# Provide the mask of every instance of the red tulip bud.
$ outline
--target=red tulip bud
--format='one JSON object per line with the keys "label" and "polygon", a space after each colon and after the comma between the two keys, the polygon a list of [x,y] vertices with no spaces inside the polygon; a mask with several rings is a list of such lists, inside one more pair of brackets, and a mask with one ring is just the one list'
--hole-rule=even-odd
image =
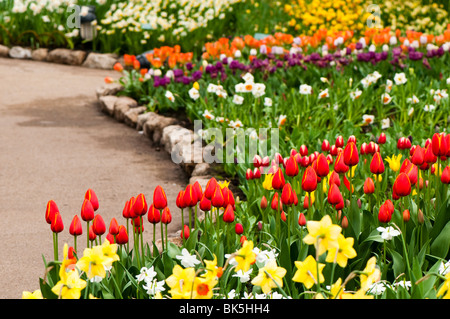
{"label": "red tulip bud", "polygon": [[324,139],[322,143],[322,144],[321,148],[323,152],[328,152],[330,149],[330,144],[328,140]]}
{"label": "red tulip bud", "polygon": [[294,198],[295,200],[294,193],[294,192],[290,184],[288,183],[286,183],[283,188],[281,196],[281,202],[285,205],[290,205],[294,204]]}
{"label": "red tulip bud", "polygon": [[54,216],[56,212],[59,212],[59,209],[56,204],[53,200],[49,200],[47,204],[45,216],[46,222],[49,224],[51,224],[54,219]]}
{"label": "red tulip bud", "polygon": [[288,176],[297,176],[299,172],[299,169],[297,161],[294,157],[290,156],[292,157],[287,158],[286,163],[286,169],[285,169],[287,177]]}
{"label": "red tulip bud", "polygon": [[156,209],[164,209],[167,205],[167,198],[165,193],[162,187],[158,185],[155,189],[153,195],[153,205],[154,205]]}
{"label": "red tulip bud", "polygon": [[261,199],[261,201],[260,206],[262,210],[265,210],[267,208],[268,204],[268,202],[265,196],[263,195]]}
{"label": "red tulip bud", "polygon": [[252,169],[248,168],[246,171],[246,179],[249,180],[253,179],[253,173]]}
{"label": "red tulip bud", "polygon": [[218,185],[217,181],[213,176],[207,183],[206,187],[205,188],[205,195],[207,199],[211,200],[211,199],[213,195],[217,185]]}
{"label": "red tulip bud", "polygon": [[253,159],[253,164],[255,168],[257,168],[261,167],[262,163],[262,159],[259,155],[255,155]]}
{"label": "red tulip bud", "polygon": [[385,204],[382,204],[380,207],[378,216],[378,220],[382,223],[386,223],[390,221],[391,219],[391,215],[388,210],[388,209]]}
{"label": "red tulip bud", "polygon": [[121,225],[119,227],[119,231],[117,235],[116,236],[116,240],[117,244],[118,244],[122,245],[127,243],[128,241],[128,236],[127,231],[125,226]]}
{"label": "red tulip bud", "polygon": [[417,145],[415,148],[411,158],[411,162],[416,165],[419,166],[420,166],[424,163],[425,151],[421,146]]}
{"label": "red tulip bud", "polygon": [[97,211],[99,207],[99,204],[98,199],[96,194],[92,189],[88,189],[86,193],[85,194],[85,199],[88,199],[91,203],[93,207],[94,211]]}
{"label": "red tulip bud", "polygon": [[343,197],[340,191],[338,186],[336,184],[332,184],[329,188],[328,195],[327,199],[329,204],[330,203],[333,207],[334,206],[342,202],[343,202]]}
{"label": "red tulip bud", "polygon": [[348,224],[348,220],[346,216],[343,216],[341,223],[342,228],[344,229],[348,228],[349,222]]}
{"label": "red tulip bud", "polygon": [[317,187],[317,175],[314,169],[310,166],[308,167],[307,167],[303,175],[302,182],[302,187],[303,191],[307,192],[311,192],[315,190]]}
{"label": "red tulip bud", "polygon": [[115,240],[114,235],[108,232],[108,234],[106,236],[106,241],[107,239],[110,244],[114,244],[115,242]]}
{"label": "red tulip bud", "polygon": [[299,147],[299,153],[302,155],[300,156],[304,156],[308,155],[308,149],[306,145],[301,145],[300,149]]}
{"label": "red tulip bud", "polygon": [[222,190],[218,184],[216,184],[216,187],[214,191],[212,196],[211,201],[212,206],[217,207],[215,208],[223,207],[225,200],[223,196]]}
{"label": "red tulip bud", "polygon": [[365,181],[363,188],[365,194],[370,194],[374,193],[375,189],[374,183],[372,179],[369,176]]}
{"label": "red tulip bud", "polygon": [[172,220],[171,212],[170,211],[168,207],[165,207],[163,210],[161,217],[161,222],[165,224],[169,224]]}
{"label": "red tulip bud", "polygon": [[300,213],[299,216],[298,222],[300,226],[305,226],[306,224],[306,219],[304,214],[302,213]]}
{"label": "red tulip bud", "polygon": [[378,138],[377,143],[380,144],[385,144],[386,142],[386,137],[385,133],[382,132]]}
{"label": "red tulip bud", "polygon": [[341,148],[344,146],[344,140],[342,136],[338,136],[336,139],[335,143],[336,147]]}
{"label": "red tulip bud", "polygon": [[410,213],[408,209],[407,209],[403,211],[403,220],[404,222],[408,222],[410,219]]}
{"label": "red tulip bud", "polygon": [[89,227],[89,240],[92,241],[96,239],[96,235],[94,231],[93,232],[93,227],[91,224]]}
{"label": "red tulip bud", "polygon": [[233,207],[230,205],[228,205],[225,210],[223,216],[223,221],[227,223],[231,223],[233,222],[235,218],[234,211]]}
{"label": "red tulip bud", "polygon": [[357,148],[355,143],[351,141],[346,146],[343,153],[345,166],[346,165],[349,166],[353,166],[357,165],[359,161],[359,157]]}
{"label": "red tulip bud", "polygon": [[59,212],[55,212],[51,225],[51,228],[52,232],[57,233],[62,232],[64,228],[64,227],[61,215]]}
{"label": "red tulip bud", "polygon": [[236,234],[240,235],[242,234],[244,230],[243,229],[243,225],[240,223],[236,223],[235,228],[235,230]]}
{"label": "red tulip bud", "polygon": [[279,201],[279,197],[278,193],[275,192],[272,198],[271,204],[271,208],[274,210],[278,210]]}
{"label": "red tulip bud", "polygon": [[210,200],[207,198],[206,197],[204,193],[200,201],[199,205],[200,209],[206,212],[211,210],[212,205]]}
{"label": "red tulip bud", "polygon": [[336,158],[334,166],[334,171],[339,174],[345,173],[349,170],[349,166],[347,166],[344,162],[344,160],[343,151],[339,151]]}
{"label": "red tulip bud", "polygon": [[324,177],[328,175],[329,173],[329,165],[327,160],[324,154],[323,155],[322,153],[318,155],[316,162],[316,172],[319,177]]}
{"label": "red tulip bud", "polygon": [[148,221],[153,224],[155,224],[159,223],[161,219],[161,215],[159,210],[155,208],[153,204],[151,204],[148,211]]}
{"label": "red tulip bud", "polygon": [[92,226],[93,226],[93,230],[95,234],[100,236],[104,234],[106,231],[106,226],[104,221],[101,215],[97,214],[94,218]]}
{"label": "red tulip bud", "polygon": [[133,207],[132,207],[134,215],[137,216],[142,216],[146,214],[148,209],[147,203],[145,198],[144,194],[140,193],[135,199],[135,201]]}
{"label": "red tulip bud", "polygon": [[375,152],[373,156],[370,165],[370,170],[372,174],[382,174],[385,170],[385,166],[382,158],[379,152]]}
{"label": "red tulip bud", "polygon": [[78,215],[75,215],[73,218],[69,228],[69,233],[73,236],[78,236],[82,234],[82,225]]}
{"label": "red tulip bud", "polygon": [[443,171],[441,177],[441,182],[445,184],[450,184],[450,166],[446,166]]}
{"label": "red tulip bud", "polygon": [[108,232],[113,235],[117,235],[119,232],[119,225],[116,219],[113,217],[110,222],[110,223],[109,227]]}
{"label": "red tulip bud", "polygon": [[190,230],[188,226],[189,225],[184,225],[184,228],[180,235],[181,238],[187,240],[189,238],[190,234]]}
{"label": "red tulip bud", "polygon": [[184,205],[187,207],[194,207],[197,203],[197,196],[193,186],[194,185],[188,184],[185,189],[183,197]]}
{"label": "red tulip bud", "polygon": [[81,218],[85,221],[90,221],[94,219],[94,209],[90,201],[86,199],[85,199],[82,205],[81,212]]}

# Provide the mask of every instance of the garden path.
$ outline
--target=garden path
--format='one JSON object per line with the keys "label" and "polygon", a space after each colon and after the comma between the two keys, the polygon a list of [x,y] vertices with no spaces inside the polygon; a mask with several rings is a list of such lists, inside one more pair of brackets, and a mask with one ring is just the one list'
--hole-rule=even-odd
{"label": "garden path", "polygon": [[[73,246],[73,240],[68,231],[73,216],[79,213],[87,189],[92,188],[98,196],[100,205],[99,211],[108,227],[111,218],[115,217],[121,225],[125,223],[122,213],[123,206],[130,197],[143,193],[150,203],[155,186],[160,185],[165,189],[174,220],[169,226],[169,233],[181,229],[181,223],[177,217],[178,210],[175,205],[176,194],[187,184],[187,178],[179,166],[173,163],[167,153],[157,151],[143,135],[103,114],[98,110],[95,90],[102,85],[105,76],[118,77],[117,72],[24,60],[0,58],[0,288],[0,298],[5,299],[21,298],[23,290],[33,291],[39,288],[39,278],[45,274],[43,256],[48,260],[53,260],[52,232],[44,217],[47,202],[52,199],[56,202],[62,215],[65,229],[59,236],[59,250],[62,257],[63,242]],[[86,229],[83,221],[83,235],[78,238],[79,251],[86,245]],[[151,239],[152,228],[147,221],[143,238]]]}

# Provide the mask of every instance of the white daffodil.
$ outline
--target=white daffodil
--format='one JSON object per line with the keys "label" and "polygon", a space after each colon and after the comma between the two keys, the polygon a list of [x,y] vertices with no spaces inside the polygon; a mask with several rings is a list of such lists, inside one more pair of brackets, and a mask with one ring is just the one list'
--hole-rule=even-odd
{"label": "white daffodil", "polygon": [[263,96],[265,93],[265,84],[261,83],[255,83],[253,87],[252,92],[253,96],[256,98]]}
{"label": "white daffodil", "polygon": [[386,86],[385,90],[387,93],[391,92],[393,84],[393,82],[392,81],[388,79],[387,81],[386,79]]}
{"label": "white daffodil", "polygon": [[405,74],[405,73],[401,72],[403,73],[396,73],[394,76],[394,81],[396,85],[401,85],[406,83],[407,81]]}
{"label": "white daffodil", "polygon": [[436,107],[433,105],[425,105],[424,107],[424,111],[426,112],[430,112],[434,111]]}
{"label": "white daffodil", "polygon": [[213,120],[215,118],[213,114],[212,115],[211,111],[207,110],[205,110],[202,115],[205,118],[209,120]]}
{"label": "white daffodil", "polygon": [[389,226],[385,228],[383,227],[378,227],[377,229],[381,234],[382,239],[387,240],[391,240],[392,238],[397,236],[400,235],[400,232],[396,229],[391,226]]}
{"label": "white daffodil", "polygon": [[321,99],[329,97],[328,88],[324,90],[321,90],[319,94],[318,96],[320,100]]}
{"label": "white daffodil", "polygon": [[350,96],[352,100],[354,100],[360,97],[362,93],[362,91],[358,89],[352,92],[350,92]]}
{"label": "white daffodil", "polygon": [[242,270],[237,271],[236,273],[231,276],[233,277],[238,277],[241,283],[245,283],[249,281],[250,280],[250,276],[253,270],[251,267],[247,272],[243,272]]}
{"label": "white daffodil", "polygon": [[299,90],[300,94],[305,95],[310,95],[312,92],[312,87],[306,84],[302,84],[301,86],[300,84]]}
{"label": "white daffodil", "polygon": [[200,96],[199,91],[195,88],[193,86],[188,92],[190,97],[192,98],[190,99],[197,100]]}
{"label": "white daffodil", "polygon": [[384,118],[386,119],[382,119],[381,122],[381,129],[386,129],[390,127],[390,119],[388,118]]}
{"label": "white daffodil", "polygon": [[254,76],[250,73],[247,72],[246,74],[242,76],[242,79],[246,82],[254,82]]}
{"label": "white daffodil", "polygon": [[165,96],[167,98],[173,103],[175,100],[175,98],[172,92],[168,91],[166,91]]}
{"label": "white daffodil", "polygon": [[194,266],[200,263],[200,262],[195,255],[190,255],[189,251],[185,248],[184,247],[181,253],[182,253],[182,255],[178,255],[177,254],[176,259],[180,260],[183,267],[196,267]]}
{"label": "white daffodil", "polygon": [[243,104],[244,98],[241,96],[235,94],[233,97],[233,98],[232,102],[237,105],[241,105]]}
{"label": "white daffodil", "polygon": [[381,96],[381,102],[384,104],[388,104],[390,103],[392,99],[390,95],[387,93],[383,93]]}
{"label": "white daffodil", "polygon": [[272,99],[267,97],[265,97],[264,100],[264,105],[269,107],[272,106]]}
{"label": "white daffodil", "polygon": [[413,94],[412,98],[407,98],[407,103],[410,103],[415,104],[419,103],[419,99],[414,95]]}
{"label": "white daffodil", "polygon": [[374,115],[370,115],[364,114],[362,118],[363,119],[363,123],[366,124],[371,124],[373,123],[375,118]]}
{"label": "white daffodil", "polygon": [[139,275],[136,275],[136,280],[139,282],[146,280],[153,280],[153,278],[158,274],[154,271],[154,267],[153,266],[149,268],[143,267],[141,268],[140,273]]}
{"label": "white daffodil", "polygon": [[450,272],[450,260],[445,263],[445,265],[442,261],[441,263],[438,271],[439,273],[440,274],[444,276],[448,273]]}
{"label": "white daffodil", "polygon": [[165,280],[157,281],[157,279],[155,278],[151,280],[146,280],[146,283],[143,287],[149,295],[155,295],[159,292],[165,291],[164,284],[165,286]]}

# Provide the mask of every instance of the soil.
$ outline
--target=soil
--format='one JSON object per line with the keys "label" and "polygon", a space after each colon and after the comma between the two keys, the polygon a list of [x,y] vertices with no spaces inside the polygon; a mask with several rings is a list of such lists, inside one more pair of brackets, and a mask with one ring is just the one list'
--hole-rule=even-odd
{"label": "soil", "polygon": [[[23,291],[33,291],[39,288],[39,278],[44,276],[44,260],[53,260],[52,232],[45,220],[46,203],[51,199],[55,201],[61,212],[65,229],[59,236],[59,249],[61,257],[64,243],[73,244],[73,239],[68,230],[74,214],[79,215],[85,192],[90,188],[97,193],[100,208],[96,213],[101,214],[108,226],[112,216],[121,224],[126,224],[121,212],[125,203],[130,197],[143,193],[150,205],[155,187],[159,184],[165,189],[173,217],[168,232],[174,232],[182,227],[175,201],[178,192],[186,186],[188,178],[179,166],[172,162],[169,154],[157,150],[148,139],[137,131],[99,112],[95,90],[102,85],[105,76],[118,77],[118,72],[41,62],[0,58],[0,240],[2,247],[0,251],[0,299],[21,299]],[[78,239],[78,251],[86,246],[86,228]],[[144,239],[150,241],[152,237],[150,223],[144,230]]]}

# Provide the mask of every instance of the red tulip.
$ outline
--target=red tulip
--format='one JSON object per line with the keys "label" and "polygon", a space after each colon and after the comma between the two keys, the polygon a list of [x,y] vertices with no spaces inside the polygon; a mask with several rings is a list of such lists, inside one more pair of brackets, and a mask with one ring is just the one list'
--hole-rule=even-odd
{"label": "red tulip", "polygon": [[364,142],[363,142],[360,148],[360,151],[361,155],[365,155],[365,154],[369,153],[368,150],[368,144]]}
{"label": "red tulip", "polygon": [[285,205],[290,205],[294,204],[294,192],[290,184],[288,183],[286,183],[283,188],[282,191],[281,198],[281,202]]}
{"label": "red tulip", "polygon": [[253,175],[253,179],[260,179],[261,177],[261,171],[262,167],[261,169],[259,168],[254,168]]}
{"label": "red tulip", "polygon": [[323,177],[328,175],[329,173],[329,165],[327,160],[324,154],[323,155],[322,153],[318,155],[316,162],[316,172],[319,177]]}
{"label": "red tulip", "polygon": [[303,203],[303,207],[304,209],[308,209],[309,207],[309,199],[308,195],[305,195]]}
{"label": "red tulip", "polygon": [[211,200],[215,191],[217,185],[218,185],[217,181],[213,176],[207,183],[206,187],[205,188],[205,195],[207,199]]}
{"label": "red tulip", "polygon": [[192,184],[188,184],[184,192],[183,199],[184,205],[187,207],[194,207],[197,203],[197,195]]}
{"label": "red tulip", "polygon": [[359,160],[359,157],[357,148],[355,143],[351,141],[346,146],[343,152],[344,161],[345,165],[349,166],[353,166],[358,164]]}
{"label": "red tulip", "polygon": [[92,241],[96,239],[96,235],[94,231],[93,232],[93,227],[94,226],[90,225],[89,230],[89,240]]}
{"label": "red tulip", "polygon": [[355,144],[356,146],[356,137],[353,135],[349,136],[349,137],[347,141],[347,144],[351,142]]}
{"label": "red tulip", "polygon": [[263,195],[261,199],[261,201],[260,206],[262,210],[265,210],[267,208],[268,204],[268,202],[265,196]]}
{"label": "red tulip", "polygon": [[411,158],[411,162],[416,165],[419,166],[420,166],[424,163],[425,151],[421,146],[417,145],[415,148]]}
{"label": "red tulip", "polygon": [[47,204],[45,216],[46,222],[49,224],[51,224],[54,219],[54,216],[56,212],[59,212],[59,209],[56,204],[53,200],[49,200]]}
{"label": "red tulip", "polygon": [[196,197],[196,202],[200,201],[202,197],[203,193],[200,183],[197,180],[193,185],[193,190]]}
{"label": "red tulip", "polygon": [[379,152],[375,152],[373,156],[370,165],[370,170],[372,174],[382,174],[385,170],[385,168],[383,160]]}
{"label": "red tulip", "polygon": [[340,191],[338,186],[336,184],[332,184],[329,188],[328,195],[327,199],[329,204],[330,204],[333,206],[337,205],[342,202],[343,204],[343,197]]}
{"label": "red tulip", "polygon": [[388,210],[388,209],[385,204],[382,204],[380,207],[378,216],[378,220],[382,223],[388,223],[391,219],[391,215]]}
{"label": "red tulip", "polygon": [[310,192],[314,191],[317,187],[317,175],[314,169],[310,166],[308,166],[305,171],[303,175],[302,182],[302,187],[303,191]]}
{"label": "red tulip", "polygon": [[271,204],[271,208],[274,210],[278,210],[279,200],[279,196],[277,192],[275,192],[272,198]]}
{"label": "red tulip", "polygon": [[86,199],[85,199],[82,205],[81,212],[81,218],[85,221],[90,221],[94,219],[94,209],[90,201]]}
{"label": "red tulip", "polygon": [[94,218],[92,226],[93,226],[93,230],[95,234],[100,236],[104,234],[106,231],[106,226],[104,221],[101,215],[97,214]]}
{"label": "red tulip", "polygon": [[257,168],[261,167],[262,163],[262,159],[259,155],[255,155],[253,159],[253,164],[255,168]]}
{"label": "red tulip", "polygon": [[304,214],[302,213],[299,214],[298,224],[301,226],[305,226],[306,224],[306,219]]}
{"label": "red tulip", "polygon": [[145,198],[144,194],[140,193],[135,199],[135,201],[133,207],[132,206],[133,211],[133,215],[138,216],[142,216],[146,214],[148,209],[147,202]]}
{"label": "red tulip", "polygon": [[299,154],[300,152],[301,156],[305,156],[308,155],[308,149],[306,145],[301,145],[299,149]]}
{"label": "red tulip", "polygon": [[153,198],[153,204],[156,209],[164,209],[166,206],[167,208],[167,198],[165,193],[162,187],[158,185],[155,189],[154,191]]}
{"label": "red tulip", "polygon": [[167,225],[168,224],[172,221],[172,218],[171,213],[168,207],[165,207],[163,210],[161,217],[161,221],[162,223]]}
{"label": "red tulip", "polygon": [[330,144],[328,140],[324,139],[322,143],[322,144],[321,148],[323,152],[328,152],[330,149]]}
{"label": "red tulip", "polygon": [[443,171],[441,177],[441,182],[445,184],[450,184],[450,166],[446,166]]}
{"label": "red tulip", "polygon": [[427,147],[426,145],[424,157],[424,162],[429,163],[427,164],[432,164],[436,162],[437,161],[437,157],[433,152],[431,142]]}
{"label": "red tulip", "polygon": [[82,225],[78,215],[75,215],[73,218],[69,228],[69,233],[73,236],[78,236],[82,234]]}
{"label": "red tulip", "polygon": [[375,189],[374,183],[372,179],[369,177],[365,180],[363,188],[365,194],[370,194],[374,193]]}
{"label": "red tulip", "polygon": [[108,232],[113,235],[117,235],[119,232],[119,225],[116,219],[113,217],[110,222],[110,223],[109,227]]}
{"label": "red tulip", "polygon": [[309,158],[308,156],[305,156],[301,158],[300,161],[300,165],[303,167],[307,167],[310,163]]}
{"label": "red tulip", "polygon": [[389,199],[388,198],[385,202],[386,207],[388,211],[391,215],[393,214],[395,209],[393,204],[391,200]]}
{"label": "red tulip", "polygon": [[281,212],[281,216],[280,216],[282,221],[285,222],[286,222],[286,215],[284,211]]}
{"label": "red tulip", "polygon": [[99,207],[99,204],[98,199],[96,194],[92,189],[88,189],[86,193],[85,194],[85,199],[88,199],[91,203],[93,207],[94,211],[97,211]]}
{"label": "red tulip", "polygon": [[253,173],[252,169],[248,168],[246,171],[246,179],[249,180],[253,179]]}
{"label": "red tulip", "polygon": [[408,222],[410,219],[410,213],[408,209],[406,209],[405,211],[404,209],[402,216],[403,214],[403,220],[404,222]]}
{"label": "red tulip", "polygon": [[184,192],[182,189],[178,194],[176,200],[176,205],[178,208],[183,209],[187,207],[184,202]]}
{"label": "red tulip", "polygon": [[224,203],[223,205],[224,209],[227,205],[231,205],[234,209],[235,203],[235,201],[234,196],[232,192],[228,187],[224,187],[222,190],[223,197],[224,199]]}
{"label": "red tulip", "polygon": [[344,151],[339,151],[336,158],[334,166],[334,171],[339,174],[345,173],[349,170],[349,166],[346,165],[344,161]]}
{"label": "red tulip", "polygon": [[242,234],[244,230],[243,229],[243,225],[240,223],[236,223],[235,228],[235,230],[236,234],[240,235]]}
{"label": "red tulip", "polygon": [[206,198],[205,194],[203,194],[202,199],[200,201],[199,205],[200,209],[206,212],[211,210],[212,205],[210,200]]}
{"label": "red tulip", "polygon": [[299,172],[299,169],[298,164],[296,160],[292,155],[291,157],[287,158],[286,163],[286,169],[285,167],[286,175],[289,176],[297,176]]}
{"label": "red tulip", "polygon": [[284,175],[280,167],[278,169],[274,175],[272,181],[272,187],[275,189],[282,189],[285,184],[285,180]]}
{"label": "red tulip", "polygon": [[329,178],[329,182],[328,183],[329,185],[334,184],[336,184],[338,186],[342,185],[341,184],[340,178],[338,173],[337,172],[333,170]]}
{"label": "red tulip", "polygon": [[123,209],[122,216],[127,219],[130,218],[129,211],[129,201],[126,201],[126,202]]}
{"label": "red tulip", "polygon": [[217,207],[215,208],[223,207],[225,200],[220,186],[217,184],[211,199],[211,202],[212,206]]}
{"label": "red tulip", "polygon": [[106,241],[107,239],[110,244],[114,244],[115,242],[114,235],[108,232],[108,234],[106,236]]}
{"label": "red tulip", "polygon": [[378,138],[377,143],[380,144],[385,144],[386,142],[386,137],[385,133],[382,132]]}
{"label": "red tulip", "polygon": [[399,196],[402,197],[409,195],[411,192],[411,184],[407,174],[403,173],[400,173],[395,180],[393,187],[393,193],[394,193]]}
{"label": "red tulip", "polygon": [[227,223],[231,223],[233,222],[235,218],[234,211],[233,207],[230,205],[228,205],[225,210],[223,214],[223,221]]}
{"label": "red tulip", "polygon": [[403,172],[407,175],[411,184],[411,185],[415,185],[417,183],[418,179],[418,167],[412,163],[410,163],[409,166],[407,166]]}
{"label": "red tulip", "polygon": [[448,150],[448,147],[446,139],[444,133],[435,133],[432,138],[432,144],[431,142],[433,154],[436,156],[445,156]]}
{"label": "red tulip", "polygon": [[51,225],[51,228],[52,232],[57,233],[62,232],[64,229],[64,227],[61,215],[59,212],[55,212]]}
{"label": "red tulip", "polygon": [[344,141],[343,137],[339,135],[336,139],[335,143],[336,147],[341,148],[344,146]]}
{"label": "red tulip", "polygon": [[161,219],[161,215],[160,210],[156,209],[153,204],[151,204],[148,211],[148,215],[147,217],[149,222],[153,224],[155,224],[159,223]]}
{"label": "red tulip", "polygon": [[116,236],[116,240],[117,244],[118,244],[122,245],[127,243],[128,241],[128,236],[127,231],[125,227],[126,226],[120,225],[119,227],[119,231],[117,235]]}
{"label": "red tulip", "polygon": [[190,230],[188,226],[189,225],[184,225],[184,228],[180,235],[181,238],[187,240],[189,238],[190,234]]}

